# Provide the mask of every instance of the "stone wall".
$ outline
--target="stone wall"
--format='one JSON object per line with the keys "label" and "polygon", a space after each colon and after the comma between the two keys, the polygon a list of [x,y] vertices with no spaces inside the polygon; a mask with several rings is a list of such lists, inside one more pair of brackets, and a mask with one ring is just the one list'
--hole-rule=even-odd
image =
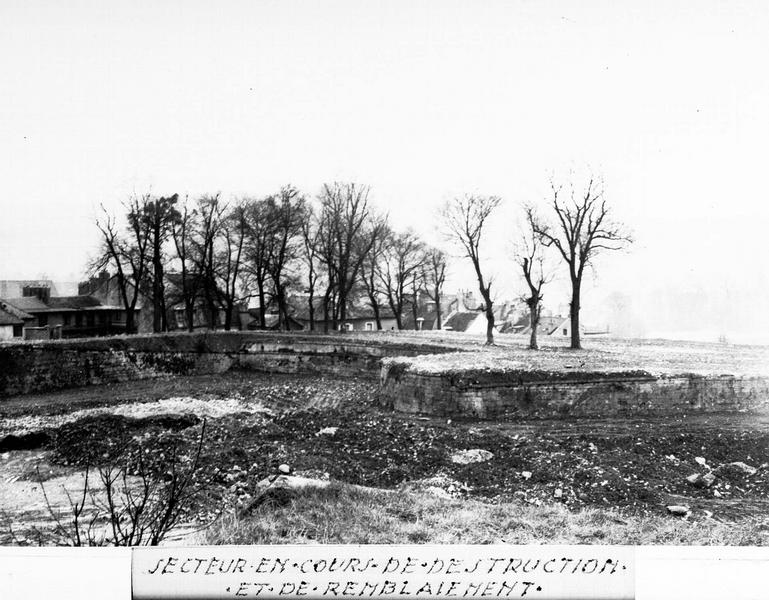
{"label": "stone wall", "polygon": [[462,417],[506,419],[522,416],[530,417],[575,416],[603,416],[637,414],[671,414],[698,411],[726,411],[769,409],[769,380],[762,378],[742,378],[730,376],[707,376],[688,374],[656,377],[649,375],[614,373],[571,373],[568,378],[548,379],[547,374],[528,372],[528,379],[512,378],[507,374],[489,374],[480,382],[446,373],[438,374],[412,372],[385,362],[382,369],[380,396],[384,405],[402,412],[450,417]]}
{"label": "stone wall", "polygon": [[391,343],[374,340],[349,339],[342,336],[248,332],[177,334],[16,343],[0,345],[0,397],[90,385],[164,376],[221,373],[234,368],[283,373],[315,373],[376,378],[379,374],[381,358],[387,356],[412,356],[418,353],[447,351],[441,347]]}

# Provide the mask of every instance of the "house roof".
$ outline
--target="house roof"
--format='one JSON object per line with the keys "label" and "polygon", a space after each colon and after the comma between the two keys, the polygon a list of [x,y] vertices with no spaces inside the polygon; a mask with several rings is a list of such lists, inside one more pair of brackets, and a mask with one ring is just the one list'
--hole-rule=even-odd
{"label": "house roof", "polygon": [[29,297],[10,298],[5,300],[7,304],[27,313],[42,312],[48,311],[49,307],[36,296],[27,296]]}
{"label": "house roof", "polygon": [[458,312],[452,315],[444,324],[444,329],[449,329],[462,332],[466,331],[470,325],[481,313],[478,311],[466,311],[464,312]]}
{"label": "house roof", "polygon": [[9,325],[23,325],[24,321],[20,318],[9,312],[0,307],[0,326]]}
{"label": "house roof", "polygon": [[2,309],[6,312],[22,320],[30,320],[34,319],[34,316],[5,301],[0,300],[0,309]]}
{"label": "house roof", "polygon": [[48,305],[51,309],[72,309],[76,310],[90,308],[94,308],[102,306],[102,303],[95,297],[88,295],[81,295],[77,296],[50,297]]}
{"label": "house roof", "polygon": [[[558,328],[563,322],[568,320],[568,317],[558,316],[541,316],[538,327],[539,332],[549,335]],[[511,329],[513,333],[527,333],[531,331],[530,320],[530,314],[527,313],[514,323]]]}
{"label": "house roof", "polygon": [[[367,305],[361,306],[348,306],[345,320],[374,320],[375,318],[373,309]],[[289,303],[294,309],[293,318],[305,321],[309,321],[309,311],[306,300],[302,301],[296,298],[292,298]],[[318,299],[314,301],[315,311],[314,318],[316,322],[323,322],[323,308],[322,299]],[[379,311],[380,315],[380,319],[390,319],[394,318],[394,314],[390,308],[385,306],[380,306]]]}
{"label": "house roof", "polygon": [[[32,314],[38,313],[61,312],[65,312],[90,309],[91,310],[112,310],[121,309],[121,307],[104,305],[95,297],[88,295],[77,295],[71,296],[50,297],[47,303],[34,296],[7,299],[6,302],[10,307],[15,307],[19,312],[28,313],[27,318],[33,318]],[[26,318],[20,315],[21,318]]]}

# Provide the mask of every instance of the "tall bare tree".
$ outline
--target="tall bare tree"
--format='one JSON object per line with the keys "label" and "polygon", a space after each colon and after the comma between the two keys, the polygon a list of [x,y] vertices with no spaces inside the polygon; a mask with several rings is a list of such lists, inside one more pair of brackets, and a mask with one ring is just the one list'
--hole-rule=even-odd
{"label": "tall bare tree", "polygon": [[197,214],[194,210],[190,212],[188,202],[186,198],[181,210],[177,212],[177,217],[172,223],[172,236],[174,243],[176,258],[178,262],[180,279],[179,292],[184,310],[186,324],[188,331],[193,332],[195,323],[195,305],[200,289],[201,278],[196,268],[194,237],[197,228],[196,221]]}
{"label": "tall bare tree", "polygon": [[301,256],[306,276],[306,289],[308,293],[308,311],[310,332],[315,330],[315,296],[320,274],[320,237],[321,233],[317,214],[312,205],[307,204],[307,217],[301,222],[302,244]]}
{"label": "tall bare tree", "polygon": [[466,257],[470,259],[474,269],[478,283],[480,293],[483,299],[487,324],[486,343],[491,346],[494,342],[494,325],[493,300],[491,294],[492,279],[485,277],[482,271],[480,249],[484,227],[487,223],[490,216],[501,203],[501,198],[496,196],[466,195],[447,202],[442,211],[442,215],[449,237],[462,247]]}
{"label": "tall bare tree", "polygon": [[358,274],[361,266],[377,237],[367,234],[367,225],[375,215],[369,203],[369,188],[352,183],[338,183],[324,185],[320,195],[322,236],[321,257],[328,273],[326,293],[324,295],[324,315],[328,324],[329,309],[333,310],[333,323],[342,322],[346,319],[351,292],[358,281]]}
{"label": "tall bare tree", "polygon": [[248,228],[247,213],[247,206],[242,202],[238,202],[229,207],[222,207],[218,237],[215,241],[214,289],[220,304],[224,311],[224,329],[230,331],[235,323],[235,310],[243,296],[242,283],[242,272],[244,249]]}
{"label": "tall bare tree", "polygon": [[259,324],[261,328],[266,328],[266,310],[268,302],[270,274],[270,256],[275,226],[274,220],[275,212],[268,199],[248,199],[244,201],[248,207],[248,236],[245,253],[246,263],[245,267],[251,281],[251,285],[255,285],[259,304]]}
{"label": "tall bare tree", "polygon": [[165,289],[165,265],[168,259],[166,252],[166,243],[172,235],[173,224],[180,217],[176,207],[178,200],[178,194],[167,197],[161,197],[147,200],[141,208],[140,218],[144,220],[144,225],[149,229],[152,270],[148,270],[148,278],[151,282],[151,295],[153,303],[153,332],[168,331],[166,298]]}
{"label": "tall bare tree", "polygon": [[151,232],[147,222],[141,215],[151,200],[149,195],[133,196],[123,206],[126,211],[126,225],[122,231],[114,217],[102,206],[103,216],[97,219],[96,224],[101,233],[102,241],[100,254],[92,266],[95,273],[110,267],[115,271],[118,289],[126,314],[126,333],[133,333],[137,332],[136,311],[138,301],[146,280]]}
{"label": "tall bare tree", "polygon": [[[403,329],[403,312],[404,306],[409,300],[408,287],[414,283],[414,278],[419,276],[424,262],[424,246],[413,230],[409,230],[401,233],[392,233],[383,254],[383,260],[380,277],[389,304],[395,318],[397,329]],[[411,302],[416,303],[416,298],[411,298]]]}
{"label": "tall bare tree", "polygon": [[543,298],[542,292],[544,285],[552,280],[553,276],[546,268],[543,243],[536,229],[536,220],[534,209],[528,205],[524,207],[525,220],[515,254],[515,259],[522,273],[528,288],[528,294],[524,299],[529,309],[531,331],[530,335],[529,348],[534,350],[538,349],[537,334],[541,316],[541,305]]}
{"label": "tall bare tree", "polygon": [[435,304],[436,308],[436,329],[442,329],[442,309],[441,305],[442,291],[446,280],[447,260],[445,253],[441,250],[432,246],[426,252],[422,275],[427,295]]}
{"label": "tall bare tree", "polygon": [[276,197],[271,197],[267,199],[269,217],[272,231],[269,242],[268,261],[267,267],[272,281],[275,298],[278,306],[279,321],[280,327],[286,330],[290,329],[287,296],[287,290],[289,286],[289,268],[299,256],[302,239],[302,226],[308,217],[308,213],[306,201],[296,188],[289,185],[282,188]]}
{"label": "tall bare tree", "polygon": [[576,190],[572,181],[570,185],[570,193],[567,199],[563,199],[562,186],[558,186],[551,180],[552,199],[551,204],[555,226],[534,216],[532,223],[533,232],[540,237],[545,246],[554,246],[568,267],[571,285],[570,320],[571,332],[571,349],[581,349],[579,314],[580,310],[581,286],[585,267],[591,263],[598,254],[604,251],[620,250],[632,242],[632,238],[622,224],[614,221],[604,196],[603,180],[591,177],[581,193]]}
{"label": "tall bare tree", "polygon": [[381,286],[382,263],[392,237],[392,233],[388,226],[378,227],[375,223],[366,233],[370,236],[374,236],[374,241],[360,266],[360,278],[374,315],[377,330],[382,330],[381,311],[384,293]]}
{"label": "tall bare tree", "polygon": [[216,329],[219,322],[219,292],[217,288],[219,255],[218,243],[224,224],[224,219],[226,207],[217,194],[204,196],[198,199],[196,211],[198,215],[196,232],[193,237],[194,243],[195,269],[200,278],[200,286],[206,309],[209,328]]}

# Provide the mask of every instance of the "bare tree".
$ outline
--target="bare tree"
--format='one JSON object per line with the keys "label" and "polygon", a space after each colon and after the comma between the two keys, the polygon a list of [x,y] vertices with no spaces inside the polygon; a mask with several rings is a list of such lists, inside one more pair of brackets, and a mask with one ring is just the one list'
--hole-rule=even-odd
{"label": "bare tree", "polygon": [[248,207],[248,237],[246,247],[246,263],[245,267],[252,285],[256,286],[256,292],[259,302],[259,327],[266,328],[266,310],[270,293],[269,285],[270,281],[270,257],[275,225],[274,221],[275,211],[267,199],[248,199],[244,201]]}
{"label": "bare tree", "polygon": [[521,270],[529,291],[524,299],[529,309],[531,331],[530,335],[529,348],[534,350],[538,349],[537,334],[541,316],[541,305],[543,298],[542,290],[545,284],[551,281],[554,276],[546,269],[543,243],[540,236],[536,231],[536,219],[533,208],[527,205],[524,210],[526,220],[516,252],[516,261]]}
{"label": "bare tree", "polygon": [[320,255],[328,274],[326,293],[324,295],[324,315],[327,324],[331,310],[334,325],[345,320],[351,293],[358,280],[358,274],[361,266],[377,236],[367,235],[367,225],[374,216],[368,200],[369,188],[351,183],[324,184],[320,195],[322,239]]}
{"label": "bare tree", "polygon": [[377,330],[382,330],[381,311],[383,291],[381,284],[382,263],[392,237],[392,233],[388,226],[379,227],[375,225],[369,228],[367,235],[374,236],[374,242],[361,264],[360,273],[360,278],[374,315]]}
{"label": "bare tree", "polygon": [[102,235],[102,246],[100,254],[91,267],[95,273],[111,266],[115,270],[118,289],[126,314],[126,333],[134,333],[138,330],[135,318],[137,304],[146,280],[150,231],[146,220],[141,217],[150,199],[149,194],[140,197],[134,196],[125,204],[127,225],[122,233],[116,221],[102,205],[103,216],[97,220],[96,224]]}
{"label": "bare tree", "polygon": [[552,199],[551,205],[556,219],[556,225],[552,226],[547,222],[535,217],[531,221],[533,232],[540,237],[545,246],[554,246],[568,266],[572,291],[570,306],[571,349],[581,349],[579,313],[582,281],[585,266],[591,264],[596,255],[605,250],[620,250],[633,240],[622,224],[613,221],[605,199],[603,181],[599,179],[590,178],[583,191],[579,194],[575,189],[573,181],[570,185],[570,196],[566,201],[562,197],[562,186],[557,186],[551,179]]}
{"label": "bare tree", "polygon": [[[380,277],[387,299],[396,321],[397,329],[403,329],[403,308],[408,299],[407,287],[413,283],[414,278],[419,276],[424,260],[424,251],[423,244],[413,230],[400,233],[391,233],[389,241],[383,254],[383,259]],[[410,300],[415,303],[417,299]]]}
{"label": "bare tree", "polygon": [[165,289],[165,266],[167,259],[165,249],[166,243],[172,234],[173,224],[179,219],[179,214],[175,206],[178,200],[178,194],[172,196],[149,199],[142,205],[140,217],[149,231],[152,269],[148,271],[148,278],[151,282],[151,294],[153,302],[153,332],[168,331],[166,298]]}
{"label": "bare tree", "polygon": [[197,213],[189,210],[188,203],[185,198],[183,209],[177,212],[177,217],[172,223],[172,236],[180,271],[180,279],[179,292],[184,309],[186,323],[188,331],[193,331],[194,325],[195,304],[198,296],[201,279],[195,265],[194,246],[193,239],[197,226],[195,221]]}
{"label": "bare tree", "polygon": [[441,305],[442,291],[446,280],[447,260],[445,253],[437,248],[431,247],[426,252],[422,276],[428,297],[435,303],[436,309],[436,329],[442,329],[442,310]]}
{"label": "bare tree", "polygon": [[201,289],[207,313],[208,326],[212,329],[216,329],[219,319],[219,293],[217,287],[217,274],[219,254],[217,241],[221,234],[226,207],[220,200],[219,194],[202,196],[197,202],[197,228],[193,237],[194,243],[195,269],[200,278]]}
{"label": "bare tree", "polygon": [[246,205],[241,201],[228,208],[223,207],[223,212],[220,218],[219,239],[216,250],[215,257],[213,288],[224,311],[224,330],[231,330],[234,323],[235,309],[242,297],[242,270],[244,248],[248,227],[246,212]]}
{"label": "bare tree", "polygon": [[319,256],[320,248],[320,229],[316,211],[308,204],[306,218],[301,222],[302,241],[303,243],[301,256],[305,267],[308,297],[308,306],[309,326],[311,331],[315,331],[315,294],[320,274]]}
{"label": "bare tree", "polygon": [[306,202],[304,198],[297,189],[289,185],[281,189],[277,197],[271,197],[267,199],[268,213],[272,231],[269,240],[267,269],[272,281],[275,298],[278,308],[280,326],[286,330],[290,329],[287,296],[287,291],[289,284],[288,268],[299,257],[302,229],[302,224],[307,220],[308,214]]}
{"label": "bare tree", "polygon": [[487,325],[486,343],[491,346],[494,342],[493,332],[494,326],[493,300],[491,294],[492,279],[484,277],[481,267],[481,260],[480,249],[483,231],[490,215],[501,204],[501,198],[494,196],[466,195],[447,202],[442,211],[442,216],[450,238],[461,245],[467,258],[471,260],[477,279],[480,293],[483,299]]}

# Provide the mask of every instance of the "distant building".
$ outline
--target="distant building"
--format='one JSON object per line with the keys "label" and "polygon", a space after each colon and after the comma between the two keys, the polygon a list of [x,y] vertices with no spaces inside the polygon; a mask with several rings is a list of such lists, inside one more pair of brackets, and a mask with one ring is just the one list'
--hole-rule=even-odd
{"label": "distant building", "polygon": [[120,306],[105,304],[93,296],[85,295],[63,296],[51,296],[49,287],[38,285],[23,286],[22,291],[26,296],[0,299],[0,305],[4,313],[12,315],[14,319],[14,334],[19,333],[19,320],[21,320],[22,336],[26,339],[54,339],[72,337],[84,337],[110,335],[125,333],[126,322],[124,308]]}
{"label": "distant building", "polygon": [[[571,334],[571,321],[569,317],[557,315],[555,316],[541,316],[538,326],[538,335],[557,337],[570,338]],[[531,323],[530,314],[527,313],[504,332],[526,335],[530,335],[531,331]],[[581,333],[585,333],[581,326]]]}
{"label": "distant building", "polygon": [[23,333],[24,320],[8,311],[0,306],[0,341],[5,340],[22,337]]}

